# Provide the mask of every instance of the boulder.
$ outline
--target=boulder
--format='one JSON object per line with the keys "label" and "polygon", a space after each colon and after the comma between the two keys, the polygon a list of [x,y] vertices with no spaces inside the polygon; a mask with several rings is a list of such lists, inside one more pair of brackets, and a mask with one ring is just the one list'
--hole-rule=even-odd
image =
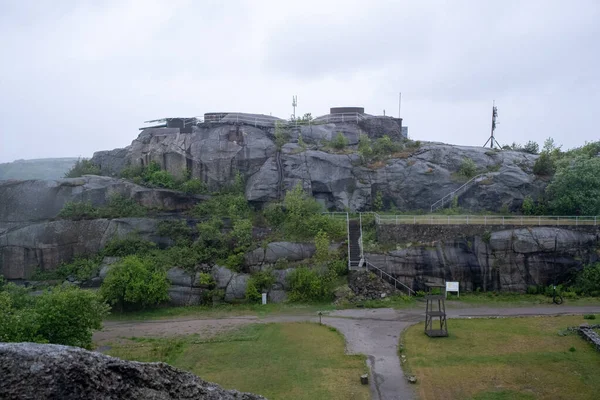
{"label": "boulder", "polygon": [[216,283],[216,289],[226,289],[231,281],[234,274],[230,269],[221,266],[215,265],[212,270],[212,275]]}
{"label": "boulder", "polygon": [[246,288],[250,275],[246,274],[241,274],[236,273],[232,277],[225,291],[225,301],[229,302],[233,302],[237,300],[241,300],[245,299]]}
{"label": "boulder", "polygon": [[183,306],[198,305],[203,303],[207,289],[203,288],[186,286],[181,286],[171,285],[168,290],[169,298],[170,298],[169,303],[176,306]]}
{"label": "boulder", "polygon": [[101,264],[100,263],[98,277],[102,280],[104,280],[112,267],[112,265],[120,261],[122,257],[104,257]]}
{"label": "boulder", "polygon": [[177,267],[173,267],[167,271],[167,278],[171,283],[172,285],[179,286],[183,286],[192,287],[195,280],[195,273],[191,273],[181,268]]}
{"label": "boulder", "polygon": [[238,400],[254,400],[265,399],[262,396],[230,390],[225,390],[215,384],[207,382],[192,374],[175,368],[163,363],[145,363],[122,360],[79,348],[59,345],[26,343],[0,343],[0,398],[7,399],[159,399]]}
{"label": "boulder", "polygon": [[271,290],[268,292],[268,296],[267,298],[269,303],[282,303],[287,301],[287,293],[283,290]]}
{"label": "boulder", "polygon": [[289,261],[300,261],[306,259],[311,258],[316,250],[314,243],[275,242],[271,242],[264,248],[259,248],[245,255],[245,261],[246,265],[259,265],[265,263],[272,264],[276,262],[280,259],[286,259]]}

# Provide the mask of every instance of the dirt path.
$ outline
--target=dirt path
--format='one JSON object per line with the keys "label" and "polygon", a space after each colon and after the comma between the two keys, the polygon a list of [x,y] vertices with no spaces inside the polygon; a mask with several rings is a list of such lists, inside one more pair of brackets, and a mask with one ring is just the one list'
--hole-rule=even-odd
{"label": "dirt path", "polygon": [[[397,346],[402,330],[413,324],[424,320],[424,310],[414,308],[405,310],[383,309],[354,309],[335,311],[323,316],[322,322],[339,330],[346,338],[348,353],[353,354],[361,353],[367,355],[371,374],[371,386],[372,398],[376,400],[398,400],[413,399],[414,395],[401,370],[401,365],[397,352]],[[255,323],[318,321],[318,316],[306,314],[289,316],[278,315],[261,318],[254,316],[231,317],[215,319],[181,318],[169,320],[138,321],[128,322],[107,321],[103,330],[94,334],[94,341],[101,346],[116,342],[122,338],[135,337],[154,337],[195,334],[210,336],[224,332],[246,324]],[[471,308],[448,308],[447,312],[448,318],[483,317],[496,316],[500,317],[519,316],[585,314],[600,313],[600,306],[534,306],[530,307],[506,308],[475,307]]]}

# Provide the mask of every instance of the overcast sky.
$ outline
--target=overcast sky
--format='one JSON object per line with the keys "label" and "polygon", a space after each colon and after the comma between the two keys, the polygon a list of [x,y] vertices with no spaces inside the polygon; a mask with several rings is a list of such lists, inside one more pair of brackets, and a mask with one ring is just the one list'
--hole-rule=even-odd
{"label": "overcast sky", "polygon": [[367,113],[398,115],[398,92],[402,92],[402,116],[412,138],[468,145],[483,145],[489,135],[492,101],[496,101],[499,114],[497,137],[501,144],[534,140],[541,144],[549,135],[565,148],[580,146],[586,141],[599,140],[598,118],[600,99],[600,0],[407,1],[327,1],[141,0],[89,1],[0,0],[0,162],[31,158],[77,156],[90,157],[94,151],[129,146],[145,120],[171,116],[194,116],[213,111],[235,111],[270,114],[288,119],[293,95],[298,95],[298,113],[326,114],[330,106],[364,106]]}

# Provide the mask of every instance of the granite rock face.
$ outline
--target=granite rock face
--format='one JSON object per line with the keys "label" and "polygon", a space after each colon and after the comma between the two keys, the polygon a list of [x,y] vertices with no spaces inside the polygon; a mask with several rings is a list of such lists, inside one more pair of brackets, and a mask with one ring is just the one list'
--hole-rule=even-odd
{"label": "granite rock face", "polygon": [[[275,144],[275,128],[271,126],[255,126],[247,124],[202,124],[190,133],[181,133],[176,128],[153,128],[144,130],[127,148],[95,153],[92,161],[100,166],[104,174],[117,173],[127,165],[146,165],[153,160],[175,175],[181,175],[186,168],[193,176],[201,179],[211,187],[216,188],[232,182],[238,172],[246,178],[245,196],[249,201],[259,204],[278,199],[289,189],[299,183],[330,209],[370,210],[376,192],[381,192],[385,204],[403,210],[429,209],[432,204],[464,183],[456,174],[465,158],[472,159],[479,172],[487,175],[459,197],[459,205],[472,210],[497,209],[504,207],[514,210],[519,208],[526,195],[536,198],[543,192],[546,184],[531,172],[537,156],[520,152],[494,150],[478,147],[455,146],[438,143],[426,143],[405,150],[384,162],[368,166],[361,164],[356,149],[360,134],[365,134],[375,140],[385,134],[399,140],[400,124],[394,118],[379,118],[355,123],[349,122],[293,127],[288,129],[289,142],[279,150]],[[324,150],[323,141],[330,141],[340,132],[347,138],[349,151],[339,155]],[[297,143],[300,135],[308,147],[300,147]]]}
{"label": "granite rock face", "polygon": [[74,347],[46,344],[22,343],[0,343],[0,398],[7,399],[145,399],[168,400],[172,399],[217,400],[262,400],[262,396],[230,390],[225,390],[215,384],[207,382],[192,374],[175,368],[165,363],[144,363],[127,361]]}
{"label": "granite rock face", "polygon": [[135,201],[142,206],[166,211],[179,212],[188,210],[206,197],[186,195],[180,192],[169,190],[143,187],[124,180],[102,176],[89,175],[79,178],[73,178],[54,180],[0,181],[0,225],[11,223],[36,222],[57,218],[64,205],[68,202],[89,202],[96,207],[104,206],[108,203],[111,196],[116,194]]}
{"label": "granite rock face", "polygon": [[386,254],[366,254],[369,261],[415,290],[424,290],[426,281],[443,284],[444,281],[459,281],[462,290],[506,291],[525,292],[530,285],[549,285],[555,281],[563,282],[584,265],[599,260],[600,256],[596,250],[600,243],[600,233],[586,232],[549,227],[532,227],[500,230],[485,234],[473,235],[466,232],[462,235],[426,243],[414,243]]}

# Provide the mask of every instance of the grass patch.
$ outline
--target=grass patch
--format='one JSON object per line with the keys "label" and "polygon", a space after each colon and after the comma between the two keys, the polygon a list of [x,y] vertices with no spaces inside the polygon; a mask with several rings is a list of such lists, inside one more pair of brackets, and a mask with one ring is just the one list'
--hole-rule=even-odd
{"label": "grass patch", "polygon": [[423,332],[424,327],[422,323],[409,328],[403,336],[404,350],[408,368],[419,379],[417,389],[421,399],[577,399],[595,399],[600,388],[600,357],[595,349],[576,335],[559,336],[558,332],[570,326],[576,326],[585,321],[582,316],[487,319],[449,319],[449,338],[430,339]]}
{"label": "grass patch", "polygon": [[306,304],[272,303],[267,305],[255,304],[224,304],[212,306],[195,306],[173,307],[168,306],[151,309],[126,312],[114,312],[109,315],[108,320],[142,320],[165,319],[180,317],[194,317],[207,319],[251,315],[263,317],[281,314],[290,315],[296,314],[300,315],[315,314],[319,311],[328,311],[337,309],[332,303],[312,303]]}
{"label": "grass patch", "polygon": [[[498,292],[483,292],[479,293],[461,293],[459,298],[454,294],[448,294],[448,300],[467,304],[471,306],[486,306],[513,307],[537,305],[552,305],[552,298],[541,294],[506,293]],[[576,306],[595,305],[600,305],[600,298],[596,297],[574,297],[564,299],[564,305]]]}
{"label": "grass patch", "polygon": [[263,324],[249,325],[242,328],[207,340],[194,336],[166,339],[134,339],[129,343],[113,347],[108,354],[121,358],[140,361],[165,361],[174,366],[191,372],[206,380],[218,383],[224,387],[260,394],[272,400],[283,399],[369,399],[369,388],[360,384],[359,376],[366,371],[365,356],[349,356],[344,354],[344,340],[338,332],[327,327],[309,323],[286,323],[282,324]]}

